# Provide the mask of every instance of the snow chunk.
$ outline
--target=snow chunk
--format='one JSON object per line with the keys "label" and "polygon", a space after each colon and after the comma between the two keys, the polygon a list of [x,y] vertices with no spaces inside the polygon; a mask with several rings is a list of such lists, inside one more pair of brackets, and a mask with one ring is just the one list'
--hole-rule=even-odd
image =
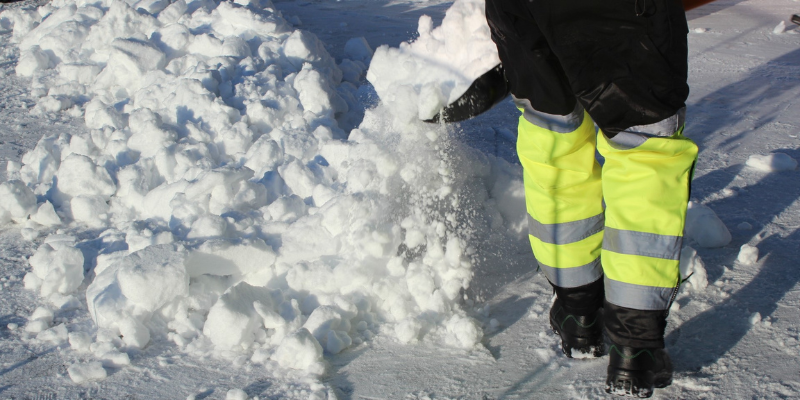
{"label": "snow chunk", "polygon": [[139,152],[141,157],[145,157],[150,158],[155,156],[158,152],[174,143],[177,138],[177,134],[170,130],[164,129],[160,116],[149,109],[143,108],[136,111],[129,116],[129,125],[132,135],[128,140],[127,144],[131,149]]}
{"label": "snow chunk", "polygon": [[260,322],[260,317],[255,308],[254,303],[258,302],[272,309],[272,297],[270,289],[256,287],[242,282],[227,290],[219,299],[210,310],[203,329],[203,334],[209,338],[215,345],[222,349],[237,349],[247,348],[254,342],[254,332]]}
{"label": "snow chunk", "polygon": [[136,252],[123,259],[118,268],[117,276],[122,294],[138,306],[149,311],[154,311],[176,297],[185,294],[188,290],[188,278],[184,264],[185,253],[181,251],[176,251],[173,245],[156,245]]}
{"label": "snow chunk", "polygon": [[126,256],[114,259],[113,263],[100,271],[86,292],[89,313],[100,328],[108,328],[121,334],[126,345],[136,348],[140,348],[146,345],[150,337],[149,329],[144,325],[154,312],[174,299],[188,293],[188,277],[184,267],[185,251],[172,245],[154,245]]}
{"label": "snow chunk", "polygon": [[29,260],[32,270],[26,277],[26,288],[33,290],[40,290],[41,296],[46,298],[55,293],[66,295],[73,293],[80,285],[84,278],[84,257],[81,251],[73,247],[74,242],[68,241],[61,241],[57,235],[51,235],[37,250]]}
{"label": "snow chunk", "polygon": [[255,143],[247,150],[246,159],[244,166],[251,169],[255,172],[254,176],[260,179],[265,173],[273,170],[284,162],[284,154],[278,144],[268,136],[264,135],[257,139]]}
{"label": "snow chunk", "polygon": [[35,319],[28,322],[25,327],[25,331],[38,334],[40,332],[44,331],[48,329],[50,324],[47,321],[39,319]]}
{"label": "snow chunk", "polygon": [[359,84],[364,72],[367,68],[362,62],[354,61],[348,59],[344,59],[339,65],[339,67],[342,71],[343,75],[343,79],[348,82],[358,85]]}
{"label": "snow chunk", "polygon": [[288,368],[305,371],[311,374],[322,375],[325,370],[325,364],[322,357],[323,351],[321,346],[310,332],[307,329],[303,328],[284,338],[271,358],[284,368]]}
{"label": "snow chunk", "polygon": [[703,262],[695,249],[689,246],[684,246],[681,252],[680,263],[680,269],[681,279],[688,283],[694,291],[700,291],[704,289],[708,286],[708,282],[707,273]]}
{"label": "snow chunk", "polygon": [[27,77],[33,76],[36,72],[51,68],[52,66],[52,62],[46,53],[38,46],[33,46],[22,51],[20,55],[19,60],[15,69],[16,73],[20,76]]}
{"label": "snow chunk", "polygon": [[695,202],[689,202],[687,213],[685,232],[686,236],[694,240],[699,246],[707,248],[713,248],[722,247],[730,243],[732,237],[729,231],[713,210],[706,206]]}
{"label": "snow chunk", "polygon": [[247,394],[244,390],[240,389],[231,389],[226,392],[226,395],[225,400],[247,400],[248,398]]}
{"label": "snow chunk", "polygon": [[49,342],[56,345],[67,342],[68,338],[68,330],[64,324],[59,324],[59,325],[44,331],[38,333],[35,339],[42,341]]}
{"label": "snow chunk", "polygon": [[328,332],[326,340],[326,351],[332,354],[337,354],[346,348],[350,347],[353,341],[347,333],[342,331],[336,331],[332,330]]}
{"label": "snow chunk", "polygon": [[797,168],[798,164],[797,160],[784,153],[774,153],[767,155],[751,155],[746,162],[746,165],[757,170],[765,172],[776,172],[794,170]]}
{"label": "snow chunk", "polygon": [[374,54],[367,77],[384,103],[388,105],[399,118],[406,120],[430,118],[444,106],[454,101],[465,92],[474,79],[499,64],[499,57],[485,17],[483,0],[457,0],[447,11],[441,25],[433,30],[433,19],[426,15],[420,17],[418,30],[419,36],[414,42],[401,44],[399,48],[379,47]]}
{"label": "snow chunk", "polygon": [[71,295],[63,295],[59,293],[53,293],[48,297],[48,301],[57,309],[61,311],[65,311],[72,310],[80,308],[81,304],[75,296]]}
{"label": "snow chunk", "polygon": [[61,149],[65,146],[66,138],[62,136],[57,136],[51,135],[42,137],[38,142],[34,150],[23,155],[22,160],[23,165],[20,169],[20,178],[28,185],[39,183],[49,187],[60,164],[61,158]]}
{"label": "snow chunk", "polygon": [[89,196],[80,195],[71,199],[69,203],[69,208],[73,218],[77,222],[85,223],[88,227],[99,228],[108,225],[110,207],[104,197],[99,195]]}
{"label": "snow chunk", "polygon": [[[0,183],[0,215],[6,212],[17,222],[23,222],[32,213],[36,210],[36,197],[32,190],[26,186],[24,182],[16,180]],[[6,222],[0,217],[0,225]]]}
{"label": "snow chunk", "polygon": [[312,171],[300,161],[295,159],[283,165],[279,170],[287,185],[291,189],[293,193],[299,196],[303,199],[307,198],[313,195],[313,191],[317,184]]}
{"label": "snow chunk", "polygon": [[451,335],[448,339],[454,344],[466,349],[471,349],[480,343],[483,337],[483,331],[476,321],[469,317],[457,315],[453,315],[446,323],[447,332]]}
{"label": "snow chunk", "polygon": [[89,351],[92,341],[91,336],[84,332],[73,332],[68,334],[68,340],[70,344],[71,348],[77,351],[84,352]]}
{"label": "snow chunk", "polygon": [[757,247],[747,244],[741,245],[741,247],[737,257],[738,262],[744,265],[752,265],[756,263],[759,255],[759,251]]}
{"label": "snow chunk", "polygon": [[304,68],[306,63],[316,71],[320,71],[332,84],[338,84],[341,80],[342,76],[341,72],[336,65],[334,60],[324,48],[324,44],[312,33],[300,30],[296,30],[287,38],[283,48],[283,53],[289,61],[298,71]]}
{"label": "snow chunk", "polygon": [[57,203],[62,203],[74,197],[81,196],[100,196],[105,200],[111,197],[116,191],[116,186],[107,171],[103,167],[99,167],[88,157],[76,154],[72,154],[62,161],[57,173],[58,177],[56,187],[57,192],[53,195]]}
{"label": "snow chunk", "polygon": [[105,127],[111,127],[115,129],[121,129],[125,123],[121,114],[113,107],[106,105],[102,100],[95,98],[88,103],[85,107],[84,118],[87,127],[94,129],[101,129]]}
{"label": "snow chunk", "polygon": [[48,201],[46,201],[40,205],[35,213],[31,215],[31,220],[41,225],[49,227],[56,226],[61,224],[61,219],[56,212],[53,204]]}
{"label": "snow chunk", "polygon": [[329,82],[318,70],[312,68],[311,64],[304,64],[302,69],[295,78],[293,86],[298,93],[300,101],[304,109],[319,115],[332,111],[335,113],[342,113],[347,111],[348,107],[345,101],[338,95],[334,89],[330,87]]}
{"label": "snow chunk", "polygon": [[352,340],[347,333],[351,327],[349,319],[343,315],[338,307],[330,306],[320,306],[313,311],[306,322],[303,327],[313,334],[319,343],[324,346],[327,351],[332,354],[336,354],[340,352],[345,348],[350,346]]}
{"label": "snow chunk", "polygon": [[39,333],[48,329],[53,321],[54,315],[52,311],[46,308],[42,307],[37,307],[28,319],[28,322],[25,328],[26,331],[32,333]]}
{"label": "snow chunk", "polygon": [[344,49],[345,54],[352,60],[361,61],[368,64],[374,52],[364,37],[350,38],[346,43]]}
{"label": "snow chunk", "polygon": [[759,312],[755,312],[750,315],[749,319],[749,323],[753,326],[757,325],[762,321],[762,317],[760,313]]}
{"label": "snow chunk", "polygon": [[781,34],[786,30],[786,26],[785,21],[780,21],[773,29],[773,33],[777,35],[777,34]]}
{"label": "snow chunk", "polygon": [[144,348],[149,342],[151,337],[149,329],[136,319],[128,317],[129,318],[123,318],[117,321],[117,326],[124,342],[127,346],[138,349]]}
{"label": "snow chunk", "polygon": [[105,368],[121,368],[130,365],[130,359],[127,353],[120,352],[116,350],[113,350],[102,354],[98,357]]}
{"label": "snow chunk", "polygon": [[238,279],[249,274],[264,273],[268,271],[270,266],[274,263],[276,256],[272,249],[259,239],[244,241],[240,244],[235,244],[229,241],[221,240],[211,240],[203,244],[196,250],[189,253],[186,262],[188,275],[192,277],[208,274],[223,276],[230,275]]}
{"label": "snow chunk", "polygon": [[70,99],[63,96],[46,96],[39,99],[36,107],[38,112],[53,113],[68,109],[74,105],[74,104]]}
{"label": "snow chunk", "polygon": [[67,372],[74,383],[83,383],[89,381],[96,381],[105,379],[107,377],[107,373],[101,362],[97,361],[94,362],[74,364],[68,368]]}
{"label": "snow chunk", "polygon": [[395,326],[395,335],[398,340],[402,343],[412,343],[418,340],[419,335],[422,327],[422,324],[415,320],[411,319],[406,320],[402,321]]}

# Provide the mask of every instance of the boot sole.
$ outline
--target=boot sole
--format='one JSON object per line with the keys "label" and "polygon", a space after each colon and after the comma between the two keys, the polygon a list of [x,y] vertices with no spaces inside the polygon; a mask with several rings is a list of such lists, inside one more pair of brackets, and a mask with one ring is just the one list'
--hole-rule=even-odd
{"label": "boot sole", "polygon": [[672,374],[666,371],[659,371],[657,374],[649,371],[633,371],[609,368],[605,391],[610,394],[640,398],[647,398],[651,397],[655,388],[663,388],[669,386],[672,382]]}

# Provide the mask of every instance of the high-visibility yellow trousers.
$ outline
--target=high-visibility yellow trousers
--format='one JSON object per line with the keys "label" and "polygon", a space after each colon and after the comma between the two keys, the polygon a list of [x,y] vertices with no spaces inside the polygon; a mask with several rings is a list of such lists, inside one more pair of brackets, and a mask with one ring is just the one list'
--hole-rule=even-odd
{"label": "high-visibility yellow trousers", "polygon": [[[682,135],[683,117],[669,136],[644,133],[653,127],[621,132],[609,140],[603,133],[598,135],[591,117],[577,104],[575,111],[567,116],[545,114],[522,106],[518,134],[517,151],[523,167],[530,240],[535,257],[548,280],[555,286],[571,288],[590,284],[605,275],[606,301],[619,306],[642,310],[666,310],[679,281],[679,260],[692,172],[698,151],[696,144]],[[604,157],[602,169],[595,156],[596,149]]]}

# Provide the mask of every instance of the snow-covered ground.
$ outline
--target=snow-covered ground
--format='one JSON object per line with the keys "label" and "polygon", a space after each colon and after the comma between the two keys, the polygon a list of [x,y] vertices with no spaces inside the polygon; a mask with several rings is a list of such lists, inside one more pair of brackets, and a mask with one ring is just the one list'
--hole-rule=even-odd
{"label": "snow-covered ground", "polygon": [[[487,32],[475,22],[476,1],[459,1],[438,29],[451,3],[369,1],[160,1],[58,1],[5,4],[0,13],[0,160],[8,173],[0,189],[0,376],[0,398],[216,399],[263,398],[416,399],[601,398],[606,360],[565,360],[546,320],[552,294],[543,277],[535,273],[523,223],[520,171],[513,150],[517,112],[508,101],[479,118],[449,127],[426,125],[415,120],[452,96],[492,58],[479,44]],[[674,385],[655,394],[665,398],[791,398],[800,396],[800,200],[800,140],[800,30],[786,21],[800,6],[792,0],[721,0],[690,13],[690,94],[687,132],[700,146],[682,268],[692,274],[673,306],[666,339],[677,370]],[[469,63],[457,72],[448,63]]]}

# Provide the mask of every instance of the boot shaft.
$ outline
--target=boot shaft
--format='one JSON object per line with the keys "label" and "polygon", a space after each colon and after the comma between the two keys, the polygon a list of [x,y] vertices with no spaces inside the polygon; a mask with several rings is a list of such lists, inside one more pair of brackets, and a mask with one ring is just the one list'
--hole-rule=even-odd
{"label": "boot shaft", "polygon": [[667,314],[666,310],[636,310],[615,305],[606,301],[604,305],[604,324],[607,335],[613,344],[643,349],[663,349]]}

